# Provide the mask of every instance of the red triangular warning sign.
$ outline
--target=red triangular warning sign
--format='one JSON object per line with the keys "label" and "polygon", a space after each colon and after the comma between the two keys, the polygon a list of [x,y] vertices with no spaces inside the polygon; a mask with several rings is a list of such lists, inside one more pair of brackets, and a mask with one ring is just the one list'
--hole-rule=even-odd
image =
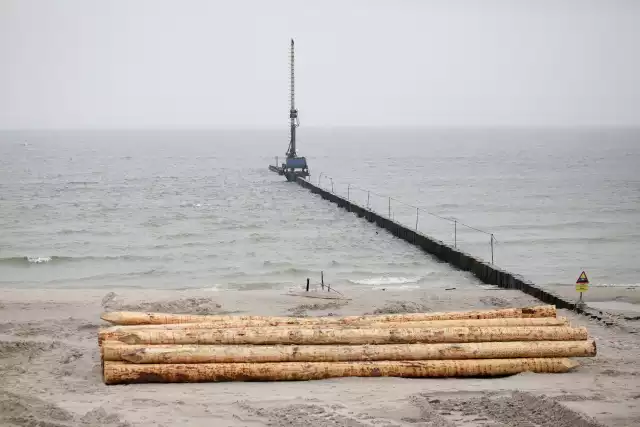
{"label": "red triangular warning sign", "polygon": [[589,282],[589,281],[585,272],[583,271],[576,282],[576,284],[588,284]]}

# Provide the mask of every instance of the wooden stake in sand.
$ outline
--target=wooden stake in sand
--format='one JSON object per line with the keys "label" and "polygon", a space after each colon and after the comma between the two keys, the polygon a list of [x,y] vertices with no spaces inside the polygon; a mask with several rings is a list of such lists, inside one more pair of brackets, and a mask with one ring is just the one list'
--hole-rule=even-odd
{"label": "wooden stake in sand", "polygon": [[128,344],[204,344],[208,345],[249,344],[257,345],[280,344],[342,344],[349,345],[372,344],[482,342],[501,341],[569,341],[586,340],[588,336],[586,328],[546,326],[542,327],[465,327],[431,328],[345,329],[340,328],[308,329],[278,327],[260,328],[225,329],[138,330],[115,334],[116,336],[109,338]]}
{"label": "wooden stake in sand", "polygon": [[556,309],[554,305],[519,308],[512,308],[493,310],[461,312],[423,313],[333,317],[300,318],[292,317],[252,316],[222,316],[129,312],[108,312],[101,315],[101,319],[117,325],[132,325],[155,324],[223,322],[235,322],[239,325],[243,325],[247,321],[265,321],[274,326],[292,324],[339,324],[383,322],[425,321],[434,320],[469,319],[508,318],[519,318],[556,317]]}
{"label": "wooden stake in sand", "polygon": [[434,377],[493,376],[509,375],[527,371],[535,372],[556,373],[567,372],[579,365],[575,361],[563,358],[522,358],[518,359],[441,360],[423,361],[333,362],[237,363],[191,364],[132,364],[121,362],[104,362],[104,383],[109,384],[120,384],[146,382],[264,381],[311,380],[339,377],[411,377],[415,378]]}
{"label": "wooden stake in sand", "polygon": [[501,359],[508,358],[575,357],[591,357],[596,355],[595,341],[491,342],[473,343],[360,345],[348,346],[335,345],[263,346],[170,345],[147,346],[143,345],[130,345],[108,341],[103,344],[102,353],[105,361],[124,361],[139,364],[175,364],[220,363],[315,362],[419,360]]}

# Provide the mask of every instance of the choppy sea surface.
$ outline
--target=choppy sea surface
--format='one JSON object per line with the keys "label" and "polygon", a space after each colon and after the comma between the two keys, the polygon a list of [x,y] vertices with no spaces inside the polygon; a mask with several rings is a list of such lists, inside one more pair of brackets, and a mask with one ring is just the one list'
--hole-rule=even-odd
{"label": "choppy sea surface", "polygon": [[[322,270],[329,281],[340,286],[411,287],[452,284],[471,280],[469,275],[439,264],[419,250],[268,171],[267,166],[287,149],[287,129],[258,131],[0,131],[0,287],[107,287],[245,289],[282,288],[302,284],[308,276],[317,281]],[[490,261],[492,233],[495,238],[493,260],[500,266],[546,286],[571,285],[584,269],[593,285],[617,287],[640,287],[640,130],[533,130],[299,129],[300,153],[307,156],[314,182],[415,227],[419,230]]]}

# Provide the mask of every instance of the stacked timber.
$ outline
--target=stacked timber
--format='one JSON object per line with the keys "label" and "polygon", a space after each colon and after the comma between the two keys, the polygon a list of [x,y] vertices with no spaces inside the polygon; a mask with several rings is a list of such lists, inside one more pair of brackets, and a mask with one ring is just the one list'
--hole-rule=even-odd
{"label": "stacked timber", "polygon": [[117,326],[100,329],[98,338],[103,365],[103,379],[106,384],[150,382],[259,381],[292,380],[306,380],[353,376],[364,377],[382,376],[415,377],[503,376],[527,371],[553,373],[567,372],[579,365],[571,357],[593,357],[597,349],[584,327],[571,327],[566,318],[557,317],[554,305],[481,311],[303,318],[288,317],[183,315],[159,313],[117,312],[104,313],[101,318]]}

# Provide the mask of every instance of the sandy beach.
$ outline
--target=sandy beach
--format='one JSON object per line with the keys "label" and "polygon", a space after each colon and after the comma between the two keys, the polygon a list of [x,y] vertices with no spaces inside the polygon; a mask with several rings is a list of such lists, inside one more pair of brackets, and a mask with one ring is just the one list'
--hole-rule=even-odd
{"label": "sandy beach", "polygon": [[598,345],[598,357],[580,360],[581,366],[569,374],[522,374],[504,378],[437,379],[355,378],[302,382],[254,383],[146,384],[123,386],[106,386],[102,383],[96,334],[102,323],[98,315],[105,310],[138,310],[195,313],[224,313],[307,316],[482,309],[498,307],[536,305],[540,302],[520,292],[472,284],[399,291],[361,289],[347,293],[350,301],[325,300],[286,295],[286,291],[230,291],[218,292],[198,290],[173,291],[127,290],[108,292],[97,290],[0,290],[0,425],[15,426],[203,426],[330,426],[539,426],[558,427],[581,426],[628,426],[640,424],[640,368],[636,360],[640,351],[639,324],[618,319],[611,327],[564,310],[558,314],[570,318],[572,324],[586,326]]}

